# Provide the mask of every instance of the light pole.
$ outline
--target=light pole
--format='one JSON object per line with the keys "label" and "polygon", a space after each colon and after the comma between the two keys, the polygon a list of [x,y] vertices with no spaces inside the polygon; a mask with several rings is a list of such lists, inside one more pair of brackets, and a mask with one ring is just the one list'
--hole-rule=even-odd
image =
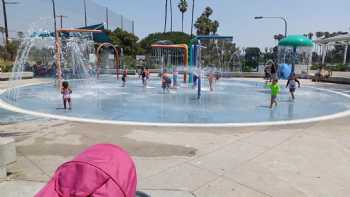
{"label": "light pole", "polygon": [[20,4],[17,2],[7,2],[4,0],[2,0],[3,8],[4,24],[5,28],[4,26],[5,30],[5,49],[6,49],[9,43],[9,37],[8,28],[7,17],[6,4]]}
{"label": "light pole", "polygon": [[63,18],[67,18],[67,16],[62,15],[58,15],[57,18],[60,18],[60,27],[62,30],[63,26]]}
{"label": "light pole", "polygon": [[87,27],[87,11],[86,0],[83,0],[84,8],[84,17],[85,27]]}
{"label": "light pole", "polygon": [[285,17],[267,17],[261,16],[257,16],[253,18],[257,20],[262,19],[280,19],[284,21],[285,29],[284,28],[285,32],[284,30],[284,36],[287,37],[288,31],[288,26],[287,21]]}
{"label": "light pole", "polygon": [[164,28],[164,34],[166,32],[167,24],[167,12],[168,4],[168,0],[166,0],[165,5],[165,15]]}
{"label": "light pole", "polygon": [[191,38],[193,36],[193,32],[194,18],[194,12],[195,4],[195,0],[193,0],[192,3],[192,13],[191,28]]}
{"label": "light pole", "polygon": [[109,29],[109,11],[107,7],[106,8],[106,25],[108,31]]}
{"label": "light pole", "polygon": [[53,15],[54,23],[54,29],[56,41],[57,41],[57,29],[56,20],[57,16],[56,18],[56,13],[55,0],[52,0]]}
{"label": "light pole", "polygon": [[171,18],[170,16],[171,20],[171,25],[170,32],[173,32],[173,13],[172,0],[170,0],[170,12]]}
{"label": "light pole", "polygon": [[53,16],[54,22],[55,46],[56,57],[55,61],[56,65],[56,75],[59,89],[61,89],[62,72],[61,71],[61,53],[58,35],[56,21],[56,12],[55,1],[53,0],[52,1]]}

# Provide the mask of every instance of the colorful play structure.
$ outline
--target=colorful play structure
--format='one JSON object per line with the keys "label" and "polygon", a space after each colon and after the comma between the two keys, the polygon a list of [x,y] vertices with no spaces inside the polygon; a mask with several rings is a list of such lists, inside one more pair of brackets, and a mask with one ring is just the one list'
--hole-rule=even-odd
{"label": "colorful play structure", "polygon": [[[157,65],[162,69],[169,67],[175,67],[182,68],[183,74],[183,79],[185,83],[193,83],[199,87],[197,88],[198,92],[197,95],[199,99],[201,95],[201,87],[202,67],[203,62],[207,66],[215,66],[219,67],[223,65],[224,56],[223,49],[225,42],[232,42],[233,38],[232,36],[204,35],[206,36],[197,36],[192,39],[189,44],[167,44],[171,42],[163,42],[152,45],[152,53],[151,57],[153,65]],[[215,64],[205,59],[209,55],[202,56],[202,51],[210,47],[213,46],[216,53],[211,59],[215,59],[216,60]],[[218,47],[220,41],[223,43],[220,49],[219,45]]]}
{"label": "colorful play structure", "polygon": [[56,74],[59,85],[59,87],[61,87],[62,75],[62,65],[61,67],[62,60],[61,62],[62,54],[62,33],[71,33],[75,32],[78,33],[99,33],[103,31],[97,30],[79,29],[58,29],[55,34],[55,61],[57,68],[57,74]]}
{"label": "colorful play structure", "polygon": [[116,79],[119,80],[119,73],[121,63],[122,49],[113,45],[114,44],[108,43],[100,43],[96,50],[97,63],[96,64],[96,75],[97,79],[98,79],[101,72],[102,59],[101,56],[101,50],[104,48],[112,48],[114,53],[114,63],[116,71]]}
{"label": "colorful play structure", "polygon": [[[202,65],[204,62],[204,66],[208,66],[223,67],[224,56],[223,49],[225,42],[232,42],[233,38],[232,36],[207,35],[201,36],[197,36],[191,40],[191,51],[190,60],[192,69],[189,70],[195,71],[190,73],[190,83],[194,83],[194,85],[197,85],[197,98],[200,99],[201,95],[202,83],[201,79],[203,75],[203,67]],[[205,59],[211,56],[210,51],[203,55],[203,51],[209,49],[213,44],[217,53],[216,57],[213,58],[217,60],[215,63],[211,63],[212,59]],[[220,50],[218,44],[220,40],[222,43],[222,47]]]}
{"label": "colorful play structure", "polygon": [[187,77],[188,57],[189,52],[188,49],[188,45],[184,44],[178,44],[176,45],[172,44],[168,45],[160,44],[155,44],[151,46],[152,48],[152,58],[153,64],[158,65],[159,65],[162,70],[166,69],[168,67],[177,67],[177,69],[183,68],[183,78],[185,83],[186,83]]}
{"label": "colorful play structure", "polygon": [[116,70],[116,77],[118,80],[119,76],[119,71],[121,63],[122,49],[116,46],[115,46],[109,42],[107,42],[100,35],[104,33],[101,29],[97,29],[81,28],[71,29],[61,28],[63,29],[58,29],[55,35],[55,62],[57,66],[57,78],[58,82],[62,81],[62,65],[61,67],[62,61],[62,44],[63,34],[76,33],[89,33],[93,34],[97,36],[99,40],[104,41],[101,43],[97,42],[96,45],[96,54],[95,54],[97,59],[96,66],[96,77],[99,78],[101,71],[101,51],[105,48],[109,48],[113,49],[114,59],[114,67]]}
{"label": "colorful play structure", "polygon": [[336,46],[343,46],[345,47],[343,57],[343,64],[345,65],[348,61],[348,48],[350,41],[350,34],[346,34],[342,35],[339,35],[334,37],[326,38],[322,38],[315,40],[316,48],[315,50],[322,56],[322,64],[324,65],[326,62],[326,57],[329,50],[330,50]]}
{"label": "colorful play structure", "polygon": [[[288,58],[283,58],[279,65],[279,77],[284,79],[288,79],[291,75],[295,74],[295,68],[297,63],[303,58],[309,60],[307,64],[311,64],[311,50],[313,46],[313,41],[309,39],[302,35],[290,35],[280,41],[279,42],[279,47],[280,49],[284,49],[285,54],[281,54],[279,55],[285,57],[289,52],[290,56],[290,59],[287,63],[286,59]],[[299,49],[304,49],[303,51]]]}

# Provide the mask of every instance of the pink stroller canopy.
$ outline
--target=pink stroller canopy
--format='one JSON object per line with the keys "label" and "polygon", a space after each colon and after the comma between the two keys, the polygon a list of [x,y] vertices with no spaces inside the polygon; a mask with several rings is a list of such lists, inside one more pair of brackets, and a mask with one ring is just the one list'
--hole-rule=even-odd
{"label": "pink stroller canopy", "polygon": [[99,144],[90,147],[77,156],[71,161],[64,164],[56,170],[55,174],[49,182],[35,197],[135,197],[137,180],[136,169],[133,161],[126,151],[117,146],[109,144]]}

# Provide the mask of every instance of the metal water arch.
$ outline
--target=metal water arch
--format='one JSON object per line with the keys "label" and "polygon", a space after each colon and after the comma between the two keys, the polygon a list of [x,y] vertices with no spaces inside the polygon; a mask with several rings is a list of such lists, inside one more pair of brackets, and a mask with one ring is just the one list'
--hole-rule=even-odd
{"label": "metal water arch", "polygon": [[114,60],[116,72],[116,77],[118,81],[119,77],[119,72],[121,61],[121,57],[120,59],[121,53],[121,49],[117,47],[110,43],[103,43],[99,45],[96,51],[97,63],[96,68],[97,78],[99,78],[100,71],[101,67],[101,57],[100,52],[102,48],[109,48],[109,47],[113,49],[114,51]]}

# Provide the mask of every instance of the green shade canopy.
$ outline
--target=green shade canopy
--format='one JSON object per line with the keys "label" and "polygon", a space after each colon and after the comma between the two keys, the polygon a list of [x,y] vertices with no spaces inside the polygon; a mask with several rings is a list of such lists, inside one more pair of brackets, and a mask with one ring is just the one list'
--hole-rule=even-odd
{"label": "green shade canopy", "polygon": [[309,39],[304,36],[300,35],[290,35],[280,41],[279,42],[279,46],[283,46],[300,47],[312,47],[313,45],[313,41]]}

